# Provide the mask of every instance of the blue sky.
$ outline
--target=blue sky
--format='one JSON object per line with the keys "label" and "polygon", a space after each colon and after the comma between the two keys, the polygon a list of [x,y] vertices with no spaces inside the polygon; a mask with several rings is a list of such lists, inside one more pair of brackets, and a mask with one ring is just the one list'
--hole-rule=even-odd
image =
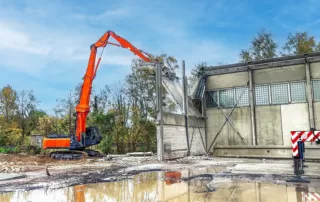
{"label": "blue sky", "polygon": [[[112,30],[129,41],[137,47],[153,54],[166,53],[186,62],[187,74],[196,63],[204,61],[210,65],[235,63],[239,61],[239,53],[241,49],[249,48],[250,41],[258,31],[264,28],[273,33],[275,41],[282,47],[289,32],[306,31],[320,41],[320,15],[319,11],[320,1],[316,0],[306,0],[302,1],[292,0],[277,1],[273,0],[263,1],[246,0],[242,1],[234,0],[225,1],[219,0],[151,0],[130,0],[114,1],[106,0],[86,1],[82,0],[72,1],[57,0],[53,1],[21,0],[0,0],[0,87],[10,83],[16,90],[28,89],[33,90],[40,103],[41,108],[50,112],[56,104],[56,99],[65,97],[81,80],[85,72],[89,55],[89,46],[102,36],[105,31]],[[110,85],[123,80],[130,71],[131,60],[136,57],[128,50],[113,46],[106,46],[99,71],[93,85],[101,88],[106,84]]]}

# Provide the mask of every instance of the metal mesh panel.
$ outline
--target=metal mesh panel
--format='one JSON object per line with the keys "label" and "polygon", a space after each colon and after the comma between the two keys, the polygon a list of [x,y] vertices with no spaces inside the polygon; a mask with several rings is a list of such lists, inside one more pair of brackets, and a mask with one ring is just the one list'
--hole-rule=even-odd
{"label": "metal mesh panel", "polygon": [[263,85],[261,86],[255,86],[255,90],[254,95],[255,93],[255,104],[258,105],[264,105],[269,104],[269,86],[267,85]]}
{"label": "metal mesh panel", "polygon": [[234,105],[234,89],[227,89],[225,90],[219,90],[219,101],[220,107],[233,107]]}
{"label": "metal mesh panel", "polygon": [[289,103],[288,86],[288,84],[286,83],[284,84],[272,84],[271,87],[271,92],[272,104],[280,104]]}
{"label": "metal mesh panel", "polygon": [[236,93],[236,97],[235,102],[237,102],[237,101],[240,97],[242,95],[241,99],[238,102],[237,106],[249,106],[249,91],[248,87],[239,87],[235,89]]}
{"label": "metal mesh panel", "polygon": [[320,101],[320,80],[313,80],[312,83],[313,97],[315,101]]}
{"label": "metal mesh panel", "polygon": [[294,83],[290,83],[291,102],[306,102],[306,87],[305,82],[292,82]]}
{"label": "metal mesh panel", "polygon": [[[218,106],[216,102],[217,102],[218,102],[218,96],[217,91],[207,91],[206,94],[206,104],[208,108],[216,107]],[[215,103],[214,98],[216,101]]]}

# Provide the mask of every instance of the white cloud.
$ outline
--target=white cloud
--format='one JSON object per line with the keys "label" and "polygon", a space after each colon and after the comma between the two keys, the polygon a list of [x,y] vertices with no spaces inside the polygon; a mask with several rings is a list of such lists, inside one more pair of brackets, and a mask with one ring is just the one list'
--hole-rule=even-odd
{"label": "white cloud", "polygon": [[[0,23],[0,38],[5,39],[0,45],[1,58],[0,63],[8,66],[8,68],[28,73],[34,76],[41,76],[42,72],[39,70],[53,71],[57,72],[58,71],[69,73],[74,68],[79,68],[73,64],[81,62],[86,66],[90,55],[90,45],[98,40],[102,36],[103,32],[95,38],[93,35],[87,35],[67,34],[63,31],[59,33],[55,33],[50,30],[47,30],[39,28],[36,35],[28,34],[27,29],[25,32],[16,30],[14,25],[12,28],[3,23]],[[132,59],[136,57],[133,53],[126,49],[109,45],[107,45],[102,56],[101,64],[110,65],[130,66]],[[66,69],[57,67],[53,70],[46,64],[59,62],[71,64],[70,69]],[[102,48],[98,48],[97,59],[100,55]]]}
{"label": "white cloud", "polygon": [[20,32],[14,30],[2,24],[0,24],[0,38],[3,39],[0,44],[0,49],[6,49],[25,52],[40,55],[47,55],[51,49],[52,48],[44,44],[39,44],[41,43],[32,40],[27,34]]}

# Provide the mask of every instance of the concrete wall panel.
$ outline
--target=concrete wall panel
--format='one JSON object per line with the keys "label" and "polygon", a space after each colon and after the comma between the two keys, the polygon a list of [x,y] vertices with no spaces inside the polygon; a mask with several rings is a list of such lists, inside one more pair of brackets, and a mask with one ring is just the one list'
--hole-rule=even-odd
{"label": "concrete wall panel", "polygon": [[291,145],[291,135],[290,131],[299,130],[305,131],[304,130],[308,131],[310,128],[309,122],[308,107],[307,103],[301,103],[297,104],[281,105],[281,111],[282,131],[284,145]]}
{"label": "concrete wall panel", "polygon": [[190,150],[191,154],[196,155],[200,155],[205,153],[206,151],[205,129],[206,128],[190,127],[189,127],[188,131],[189,136]]}
{"label": "concrete wall panel", "polygon": [[[243,107],[241,108],[236,108],[231,115],[230,118],[231,121],[237,130],[244,139],[247,145],[252,145],[251,127],[250,114],[250,107]],[[207,137],[208,139],[207,144],[208,149],[216,135],[219,131],[224,123],[226,119],[220,109],[216,108],[207,109],[207,117],[208,115],[207,124],[207,133],[208,131]],[[244,145],[240,137],[236,132],[229,122],[227,122],[217,138],[214,145]],[[229,109],[223,109],[223,111],[226,115],[230,114],[231,108]]]}
{"label": "concrete wall panel", "polygon": [[319,79],[320,77],[320,62],[315,62],[317,63],[310,63],[310,67],[311,77],[314,79]]}
{"label": "concrete wall panel", "polygon": [[314,115],[315,123],[315,127],[318,131],[320,128],[320,102],[314,102]]}
{"label": "concrete wall panel", "polygon": [[253,80],[254,84],[264,84],[269,83],[282,82],[298,80],[304,80],[306,75],[305,72],[305,66],[303,65],[292,65],[294,66],[286,67],[274,68],[268,69],[254,70],[253,73]]}
{"label": "concrete wall panel", "polygon": [[276,106],[256,106],[256,129],[257,141],[258,145],[281,145],[283,144],[282,135],[281,114],[281,112],[280,105]]}
{"label": "concrete wall panel", "polygon": [[248,72],[237,72],[239,73],[226,74],[210,76],[207,79],[207,88],[208,90],[213,89],[222,88],[226,88],[238,86],[244,86],[249,80],[248,76]]}
{"label": "concrete wall panel", "polygon": [[[210,108],[212,109],[207,109],[207,116],[208,118],[206,123],[207,125],[207,147],[209,150],[209,148],[217,133],[218,133],[222,126],[225,120],[225,118],[221,111],[217,108]],[[215,142],[215,145],[228,145],[228,130],[231,130],[227,127],[229,126],[226,124],[223,129],[220,133]],[[224,110],[225,113],[228,113],[226,112],[228,111]]]}
{"label": "concrete wall panel", "polygon": [[[233,124],[237,130],[244,139],[245,143],[248,145],[252,145],[252,139],[251,120],[250,107],[242,107],[240,108],[236,108],[231,115],[231,120]],[[229,132],[229,138],[228,145],[245,145],[238,134],[236,132],[232,127],[231,124],[227,123],[229,124],[231,129]]]}

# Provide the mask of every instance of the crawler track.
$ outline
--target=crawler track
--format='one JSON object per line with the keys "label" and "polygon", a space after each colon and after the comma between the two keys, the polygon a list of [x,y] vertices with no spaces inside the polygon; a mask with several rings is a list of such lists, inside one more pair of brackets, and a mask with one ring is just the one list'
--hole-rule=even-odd
{"label": "crawler track", "polygon": [[78,160],[84,158],[85,158],[89,155],[85,152],[77,151],[71,151],[68,150],[64,151],[55,151],[51,152],[49,156],[50,156],[50,158],[61,160]]}
{"label": "crawler track", "polygon": [[66,150],[60,151],[56,151],[50,152],[50,158],[54,159],[63,160],[77,160],[89,157],[96,157],[98,158],[103,156],[103,153],[97,150],[87,149],[86,150],[80,151]]}

